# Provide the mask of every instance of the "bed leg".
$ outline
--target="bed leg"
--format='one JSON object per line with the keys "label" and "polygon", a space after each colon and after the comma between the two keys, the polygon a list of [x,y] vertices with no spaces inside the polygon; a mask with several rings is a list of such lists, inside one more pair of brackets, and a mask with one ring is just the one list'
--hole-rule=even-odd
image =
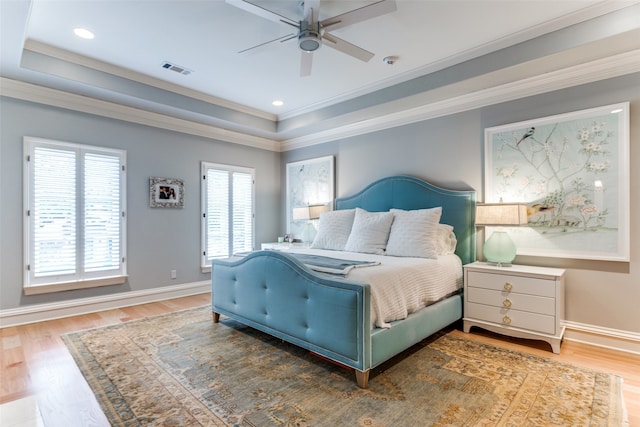
{"label": "bed leg", "polygon": [[212,312],[213,320],[214,323],[219,323],[220,318],[220,314],[215,312]]}
{"label": "bed leg", "polygon": [[355,372],[357,383],[359,388],[366,389],[368,386],[368,382],[370,370],[364,371],[355,370]]}

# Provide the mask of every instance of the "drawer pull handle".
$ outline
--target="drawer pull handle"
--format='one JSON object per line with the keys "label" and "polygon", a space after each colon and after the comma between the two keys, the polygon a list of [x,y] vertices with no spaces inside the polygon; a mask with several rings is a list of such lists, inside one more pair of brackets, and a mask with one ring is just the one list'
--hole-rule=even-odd
{"label": "drawer pull handle", "polygon": [[513,287],[513,285],[509,282],[505,282],[503,288],[506,291],[511,291]]}
{"label": "drawer pull handle", "polygon": [[502,320],[503,324],[508,325],[510,325],[511,321],[510,317],[508,316],[504,316]]}
{"label": "drawer pull handle", "polygon": [[503,302],[503,306],[506,308],[511,308],[512,304],[512,303],[509,299],[505,299]]}

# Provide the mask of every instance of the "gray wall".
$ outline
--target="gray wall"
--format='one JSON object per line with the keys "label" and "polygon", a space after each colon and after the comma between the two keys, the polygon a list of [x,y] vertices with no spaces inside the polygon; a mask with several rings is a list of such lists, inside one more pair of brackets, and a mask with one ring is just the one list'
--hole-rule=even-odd
{"label": "gray wall", "polygon": [[[256,243],[273,239],[281,216],[280,199],[280,153],[187,135],[13,99],[1,97],[0,156],[0,181],[3,189],[0,203],[0,309],[7,309],[34,304],[105,295],[132,290],[142,290],[207,280],[211,276],[200,272],[200,161],[207,161],[256,168]],[[128,282],[122,285],[30,296],[22,294],[23,236],[22,137],[26,135],[87,144],[126,149],[128,170],[127,182],[128,232]],[[183,178],[185,185],[185,209],[153,209],[149,207],[149,178],[153,177]],[[177,270],[177,280],[170,279],[171,269]]]}
{"label": "gray wall", "polygon": [[[483,182],[484,128],[626,101],[631,101],[631,145],[630,149],[631,189],[631,262],[605,262],[532,257],[517,257],[516,263],[567,268],[566,285],[566,317],[568,321],[640,333],[640,311],[637,307],[640,296],[640,196],[640,73],[496,105],[458,114],[350,138],[319,146],[290,151],[283,154],[283,163],[325,155],[336,155],[336,197],[348,196],[374,180],[394,174],[406,174],[426,179],[440,186],[456,189],[476,188],[479,200],[483,200]],[[478,235],[479,255],[483,237]]]}

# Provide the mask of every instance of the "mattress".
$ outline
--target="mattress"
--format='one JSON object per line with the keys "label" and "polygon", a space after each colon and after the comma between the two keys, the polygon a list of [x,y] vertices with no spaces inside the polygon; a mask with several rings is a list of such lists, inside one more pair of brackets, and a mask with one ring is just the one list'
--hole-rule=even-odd
{"label": "mattress", "polygon": [[461,290],[463,285],[463,277],[462,262],[457,255],[443,255],[435,259],[387,256],[350,252],[315,249],[298,247],[287,249],[287,253],[300,253],[348,260],[372,262],[374,264],[351,269],[345,277],[357,282],[370,284],[371,293],[371,327],[390,328],[393,321],[404,319],[410,314]]}

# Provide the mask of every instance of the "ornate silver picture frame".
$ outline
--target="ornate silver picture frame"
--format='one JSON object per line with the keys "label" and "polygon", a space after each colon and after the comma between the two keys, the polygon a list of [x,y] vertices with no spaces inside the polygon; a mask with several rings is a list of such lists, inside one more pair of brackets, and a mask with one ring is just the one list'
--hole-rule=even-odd
{"label": "ornate silver picture frame", "polygon": [[155,208],[184,208],[184,184],[183,180],[171,178],[166,178],[150,177],[150,207]]}

